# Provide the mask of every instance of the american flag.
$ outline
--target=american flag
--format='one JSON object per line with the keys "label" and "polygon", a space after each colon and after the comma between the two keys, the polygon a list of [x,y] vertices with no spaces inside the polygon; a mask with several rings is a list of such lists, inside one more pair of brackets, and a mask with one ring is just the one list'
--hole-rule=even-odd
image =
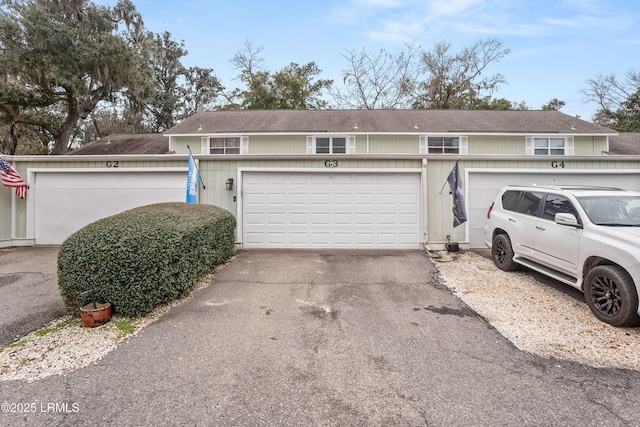
{"label": "american flag", "polygon": [[7,163],[0,155],[0,174],[3,185],[9,187],[14,187],[16,195],[20,198],[26,198],[28,186],[27,185],[19,174],[13,169],[9,163]]}

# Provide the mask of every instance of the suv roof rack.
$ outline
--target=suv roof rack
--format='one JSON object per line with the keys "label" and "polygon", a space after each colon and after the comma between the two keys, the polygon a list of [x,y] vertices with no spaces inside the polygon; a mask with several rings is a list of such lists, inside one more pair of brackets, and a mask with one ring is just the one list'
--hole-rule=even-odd
{"label": "suv roof rack", "polygon": [[626,190],[616,187],[593,186],[581,185],[562,185],[556,187],[565,190],[570,190],[593,191],[624,191]]}
{"label": "suv roof rack", "polygon": [[512,184],[508,187],[536,187],[542,189],[546,188],[549,189],[573,191],[627,191],[621,188],[615,187],[596,186],[582,185],[565,185],[543,184],[539,185],[534,183],[529,185],[522,185]]}

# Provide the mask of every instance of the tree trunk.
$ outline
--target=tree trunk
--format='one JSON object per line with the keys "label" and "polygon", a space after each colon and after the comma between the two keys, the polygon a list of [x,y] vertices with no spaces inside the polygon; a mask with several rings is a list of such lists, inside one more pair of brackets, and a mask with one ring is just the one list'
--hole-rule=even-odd
{"label": "tree trunk", "polygon": [[68,115],[58,133],[54,137],[54,146],[50,154],[56,155],[60,155],[68,153],[69,143],[72,135],[79,118],[79,115],[77,111],[69,111]]}
{"label": "tree trunk", "polygon": [[9,134],[10,134],[11,143],[9,155],[15,155],[17,149],[18,143],[18,138],[15,132],[16,123],[12,121],[10,126],[10,130]]}

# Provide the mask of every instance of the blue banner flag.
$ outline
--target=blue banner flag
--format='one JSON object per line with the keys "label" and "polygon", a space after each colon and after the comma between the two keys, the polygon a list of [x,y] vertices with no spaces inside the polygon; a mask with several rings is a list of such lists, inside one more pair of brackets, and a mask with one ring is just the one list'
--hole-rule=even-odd
{"label": "blue banner flag", "polygon": [[198,186],[200,177],[193,158],[191,153],[189,153],[188,162],[188,176],[186,188],[186,203],[198,204],[197,198]]}
{"label": "blue banner flag", "polygon": [[460,179],[459,172],[458,162],[457,160],[447,179],[453,199],[453,209],[452,209],[454,217],[453,226],[456,227],[467,221],[467,218],[464,203],[464,199],[462,191],[462,183]]}

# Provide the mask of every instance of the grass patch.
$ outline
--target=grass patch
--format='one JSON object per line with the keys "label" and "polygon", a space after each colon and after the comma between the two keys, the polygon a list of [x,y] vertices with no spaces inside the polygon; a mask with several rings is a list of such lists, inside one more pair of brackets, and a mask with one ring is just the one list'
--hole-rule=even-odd
{"label": "grass patch", "polygon": [[28,342],[28,340],[26,339],[21,339],[20,341],[3,346],[0,348],[0,352],[8,349],[24,347]]}
{"label": "grass patch", "polygon": [[136,328],[133,324],[132,324],[127,320],[123,320],[119,321],[113,322],[119,331],[118,335],[116,339],[119,339],[134,332]]}
{"label": "grass patch", "polygon": [[67,320],[59,323],[53,326],[53,327],[41,329],[34,332],[34,336],[41,337],[53,333],[66,328],[80,326],[80,321],[70,319],[72,320]]}

